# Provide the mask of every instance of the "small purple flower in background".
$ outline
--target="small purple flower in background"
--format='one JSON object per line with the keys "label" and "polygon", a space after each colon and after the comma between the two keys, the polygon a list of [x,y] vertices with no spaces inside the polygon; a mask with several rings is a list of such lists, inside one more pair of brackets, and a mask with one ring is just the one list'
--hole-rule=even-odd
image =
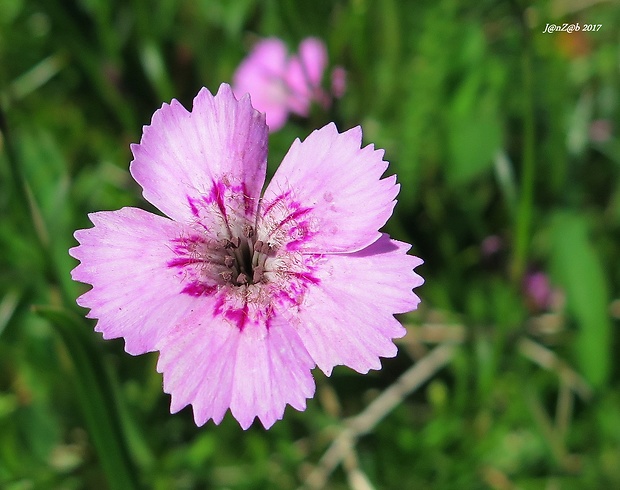
{"label": "small purple flower in background", "polygon": [[501,238],[497,235],[489,235],[482,241],[481,246],[482,256],[485,258],[491,258],[500,252],[503,248],[503,242]]}
{"label": "small purple flower in background", "polygon": [[604,143],[608,141],[612,136],[613,130],[613,126],[611,121],[607,119],[598,119],[591,122],[589,129],[589,136],[591,141],[598,143]]}
{"label": "small purple flower in background", "polygon": [[[323,75],[328,63],[327,50],[324,43],[316,38],[306,38],[300,43],[298,55],[289,56],[284,42],[276,38],[269,38],[260,41],[255,45],[250,54],[238,67],[233,77],[233,90],[237,97],[250,93],[253,107],[266,114],[266,121],[270,131],[277,131],[284,125],[290,112],[305,117],[309,114],[311,103],[316,102],[327,109],[331,102],[330,97],[321,86]],[[346,89],[346,74],[340,66],[334,69],[332,84],[335,97],[341,97]]]}
{"label": "small purple flower in background", "polygon": [[487,269],[497,271],[501,270],[504,260],[504,243],[502,238],[497,235],[489,235],[483,239],[480,245],[480,253],[481,264]]}
{"label": "small purple flower in background", "polygon": [[541,271],[531,270],[524,275],[522,288],[527,302],[532,309],[536,311],[547,311],[552,309],[557,302],[558,297],[561,293],[552,287],[548,275]]}
{"label": "small purple flower in background", "polygon": [[176,99],[155,112],[150,126],[145,126],[140,144],[132,145],[131,174],[142,187],[144,197],[169,217],[163,217],[132,207],[89,214],[94,227],[74,233],[80,244],[69,253],[81,262],[72,272],[73,279],[93,285],[77,302],[90,310],[87,317],[99,319],[95,329],[107,339],[124,337],[126,352],[135,355],[159,350],[158,371],[163,373],[164,392],[170,393],[172,414],[191,403],[197,426],[210,419],[219,424],[228,408],[245,430],[257,416],[266,428],[282,417],[286,404],[303,411],[315,388],[311,370],[316,365],[328,375],[336,365],[346,365],[361,373],[381,368],[380,357],[394,357],[397,350],[391,339],[403,336],[406,331],[392,315],[415,310],[420,300],[411,290],[424,282],[413,270],[423,261],[406,253],[410,247],[378,231],[391,215],[399,188],[395,176],[380,179],[388,164],[372,145],[362,148],[360,127],[339,134],[333,123],[313,132],[302,142],[296,139],[261,198],[266,170],[268,130],[264,115],[254,110],[247,95],[238,101],[225,83],[215,96],[203,88],[196,97],[190,113]]}
{"label": "small purple flower in background", "polygon": [[344,94],[346,90],[347,76],[346,71],[342,66],[337,66],[332,70],[331,77],[331,87],[332,95],[336,98],[341,98]]}

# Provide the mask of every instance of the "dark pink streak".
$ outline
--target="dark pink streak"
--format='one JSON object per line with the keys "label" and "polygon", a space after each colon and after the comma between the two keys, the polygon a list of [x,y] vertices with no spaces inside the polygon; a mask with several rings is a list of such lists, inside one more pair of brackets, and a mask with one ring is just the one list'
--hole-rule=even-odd
{"label": "dark pink streak", "polygon": [[311,208],[299,208],[294,211],[287,216],[277,225],[276,229],[280,228],[281,227],[287,223],[293,220],[297,220],[297,219],[302,217],[308,213],[313,209]]}
{"label": "dark pink streak", "polygon": [[278,196],[268,204],[267,205],[263,210],[263,216],[265,216],[273,209],[275,205],[281,202],[290,195],[290,191],[286,191],[285,193]]}
{"label": "dark pink streak", "polygon": [[196,245],[206,243],[203,237],[199,235],[192,235],[185,237],[180,237],[172,240],[173,246],[173,250],[175,253],[180,255],[189,253],[190,250],[195,248]]}
{"label": "dark pink streak", "polygon": [[[288,242],[286,246],[287,250],[294,250],[299,248],[300,244],[306,241],[314,235],[314,233],[310,232],[308,222],[306,221],[296,222],[305,216],[314,209],[310,207],[303,207],[297,202],[290,202],[286,204],[290,213],[280,221],[274,229],[274,231],[279,229],[287,225],[291,226],[287,230],[289,237],[294,238],[297,233],[299,233],[300,237]],[[284,197],[284,195],[277,197],[275,202]],[[273,206],[266,208],[265,216],[270,208]]]}
{"label": "dark pink streak", "polygon": [[244,182],[238,185],[227,185],[221,181],[213,181],[213,186],[209,195],[204,198],[206,203],[216,203],[221,214],[225,221],[228,222],[227,205],[227,199],[235,201],[235,203],[240,202],[241,198],[243,201],[243,208],[246,215],[251,215],[254,211],[252,203],[252,198],[248,195],[246,186]]}
{"label": "dark pink streak", "polygon": [[305,282],[309,282],[315,285],[317,285],[321,283],[320,279],[314,276],[308,272],[292,272],[293,276],[304,281]]}
{"label": "dark pink streak", "polygon": [[207,296],[214,294],[217,289],[217,285],[210,285],[201,281],[196,267],[189,267],[198,264],[205,264],[205,258],[196,255],[196,246],[204,243],[203,237],[197,235],[186,237],[181,237],[173,240],[173,250],[178,256],[167,262],[168,268],[174,268],[185,269],[181,274],[187,282],[181,292],[194,297]]}
{"label": "dark pink streak", "polygon": [[225,221],[227,221],[227,215],[225,203],[225,199],[226,187],[224,183],[220,181],[216,182],[214,180],[212,189],[210,194],[207,199],[207,202],[216,202],[219,209]]}
{"label": "dark pink streak", "polygon": [[167,266],[171,268],[176,267],[184,267],[190,265],[205,262],[202,258],[194,256],[196,246],[204,243],[204,239],[199,234],[186,237],[181,237],[173,240],[172,250],[177,256],[177,257],[167,262]]}
{"label": "dark pink streak", "polygon": [[205,296],[210,296],[214,294],[217,289],[217,285],[208,285],[203,283],[199,281],[192,281],[191,283],[187,284],[181,292],[188,295],[196,297]]}
{"label": "dark pink streak", "polygon": [[286,244],[286,250],[291,251],[298,250],[301,246],[304,243],[311,240],[317,233],[309,230],[307,222],[302,222],[293,227],[289,229],[289,236],[294,236],[298,231],[300,236],[300,237],[295,239],[291,241]]}
{"label": "dark pink streak", "polygon": [[178,257],[168,262],[167,265],[169,268],[173,268],[177,267],[182,268],[190,265],[204,262],[204,260],[200,258],[184,257]]}
{"label": "dark pink streak", "polygon": [[233,309],[224,311],[224,316],[228,319],[236,323],[238,329],[242,332],[246,325],[248,318],[248,306],[245,302],[243,309]]}
{"label": "dark pink streak", "polygon": [[196,206],[196,202],[192,197],[188,196],[186,196],[189,205],[192,213],[195,217],[199,217],[199,211],[197,207]]}
{"label": "dark pink streak", "polygon": [[243,331],[245,327],[248,320],[248,305],[245,301],[243,308],[239,309],[225,309],[225,295],[221,295],[218,299],[214,311],[216,315],[222,315],[229,320],[235,324],[240,331]]}

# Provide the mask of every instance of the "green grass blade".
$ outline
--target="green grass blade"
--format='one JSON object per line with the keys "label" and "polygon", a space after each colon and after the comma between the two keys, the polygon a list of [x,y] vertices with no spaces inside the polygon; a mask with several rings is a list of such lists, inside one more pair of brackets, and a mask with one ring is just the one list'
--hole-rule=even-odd
{"label": "green grass blade", "polygon": [[73,375],[78,398],[88,431],[96,448],[100,463],[107,477],[110,489],[129,489],[139,488],[132,462],[124,439],[112,394],[104,368],[100,365],[99,358],[90,342],[84,334],[84,327],[79,318],[66,310],[44,306],[36,306],[35,311],[51,323],[62,340],[73,363]]}
{"label": "green grass blade", "polygon": [[609,378],[611,363],[611,324],[607,312],[609,298],[604,271],[596,251],[588,237],[588,228],[586,218],[577,214],[566,212],[559,212],[552,219],[552,265],[555,276],[566,293],[569,311],[577,321],[578,333],[574,346],[579,367],[588,381],[595,387],[602,387]]}

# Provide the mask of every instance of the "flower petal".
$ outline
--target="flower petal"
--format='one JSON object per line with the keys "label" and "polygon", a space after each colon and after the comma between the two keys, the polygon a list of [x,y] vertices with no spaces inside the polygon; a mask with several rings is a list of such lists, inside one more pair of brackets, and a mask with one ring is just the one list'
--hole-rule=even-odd
{"label": "flower petal", "polygon": [[419,258],[405,254],[410,245],[392,240],[385,234],[380,239],[368,247],[355,253],[327,255],[322,257],[323,263],[313,271],[318,283],[307,289],[298,313],[290,316],[306,348],[321,370],[330,375],[333,366],[343,364],[363,374],[370,369],[380,369],[380,357],[392,357],[396,355],[396,348],[391,339],[401,337],[407,332],[392,315],[407,312],[416,308],[420,300],[411,290],[422,284],[424,280],[412,270],[423,262]]}
{"label": "flower petal", "polygon": [[91,213],[89,216],[95,227],[76,231],[75,236],[80,245],[69,250],[69,254],[82,262],[72,272],[72,279],[94,286],[77,299],[78,304],[91,310],[86,317],[98,319],[95,330],[103,333],[105,339],[124,337],[126,352],[135,355],[152,351],[159,336],[192,308],[197,299],[190,295],[181,293],[184,287],[182,274],[167,265],[176,258],[169,244],[184,231],[183,225],[136,208],[123,208],[117,211]]}
{"label": "flower petal", "polygon": [[362,135],[361,128],[357,127],[339,134],[335,125],[330,124],[310,134],[304,142],[295,140],[265,192],[262,207],[262,227],[265,232],[261,240],[287,246],[287,250],[298,250],[311,253],[350,252],[360,250],[380,238],[379,230],[391,215],[399,188],[395,176],[379,179],[389,164],[382,160],[383,152],[370,145],[360,149]]}
{"label": "flower petal", "polygon": [[134,157],[130,167],[131,174],[142,187],[144,197],[171,218],[184,223],[195,221],[199,212],[196,203],[213,201],[212,195],[228,194],[226,206],[239,215],[253,216],[264,181],[266,170],[267,144],[267,128],[263,116],[253,108],[247,96],[238,101],[229,86],[223,83],[215,97],[204,87],[194,99],[193,109],[190,113],[176,100],[162,106],[154,115],[150,126],[145,126],[141,142],[131,146]]}
{"label": "flower petal", "polygon": [[304,69],[311,84],[311,85],[316,86],[320,84],[322,79],[323,73],[327,65],[328,58],[326,46],[320,39],[311,37],[305,39],[300,43],[299,50],[299,60],[303,63]]}
{"label": "flower petal", "polygon": [[250,93],[252,104],[258,111],[266,114],[266,122],[269,127],[270,131],[276,131],[284,125],[288,116],[288,105],[289,91],[284,82],[285,71],[287,64],[287,48],[282,40],[275,38],[269,38],[261,41],[256,44],[247,58],[238,67],[233,77],[233,84],[235,95],[240,96]]}
{"label": "flower petal", "polygon": [[157,348],[161,352],[157,368],[164,375],[164,391],[172,395],[171,412],[175,413],[188,404],[192,404],[196,424],[200,426],[210,419],[219,425],[228,407],[243,429],[248,429],[256,416],[260,419],[264,427],[268,428],[276,421],[282,418],[286,403],[299,410],[305,410],[306,400],[314,395],[314,382],[310,371],[315,365],[295,331],[285,322],[275,320],[266,325],[246,320],[242,330],[236,323],[214,313],[213,304],[207,301],[173,329],[168,336],[159,341]]}
{"label": "flower petal", "polygon": [[285,76],[286,83],[290,90],[289,105],[291,111],[302,116],[307,116],[310,108],[310,104],[313,99],[327,106],[329,102],[326,94],[321,90],[320,86],[328,58],[326,46],[319,38],[306,38],[299,45],[299,55],[290,57]]}

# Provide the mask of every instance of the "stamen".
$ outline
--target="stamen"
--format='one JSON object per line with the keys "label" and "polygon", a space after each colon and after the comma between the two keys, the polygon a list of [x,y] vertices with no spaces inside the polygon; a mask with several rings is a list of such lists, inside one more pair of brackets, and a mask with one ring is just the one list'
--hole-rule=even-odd
{"label": "stamen", "polygon": [[253,283],[257,283],[262,281],[264,276],[264,268],[260,266],[253,269]]}
{"label": "stamen", "polygon": [[269,255],[273,250],[269,244],[261,240],[254,241],[256,234],[254,227],[246,223],[242,228],[242,235],[221,239],[216,247],[214,244],[213,252],[205,257],[205,262],[225,267],[227,269],[218,272],[223,281],[229,285],[238,287],[267,282],[267,271],[265,265]]}
{"label": "stamen", "polygon": [[264,244],[262,248],[262,254],[259,258],[257,266],[263,268],[268,257],[270,252],[271,252],[272,248],[269,244]]}
{"label": "stamen", "polygon": [[243,226],[243,233],[245,237],[251,239],[254,235],[254,229],[251,225],[247,224]]}
{"label": "stamen", "polygon": [[259,257],[260,254],[262,249],[263,243],[261,240],[257,240],[254,245],[254,250],[252,255],[252,259],[251,261],[252,267],[256,267],[258,265]]}
{"label": "stamen", "polygon": [[237,236],[235,236],[230,239],[225,239],[224,242],[225,240],[224,248],[227,249],[236,249],[239,247],[240,243],[240,238]]}

